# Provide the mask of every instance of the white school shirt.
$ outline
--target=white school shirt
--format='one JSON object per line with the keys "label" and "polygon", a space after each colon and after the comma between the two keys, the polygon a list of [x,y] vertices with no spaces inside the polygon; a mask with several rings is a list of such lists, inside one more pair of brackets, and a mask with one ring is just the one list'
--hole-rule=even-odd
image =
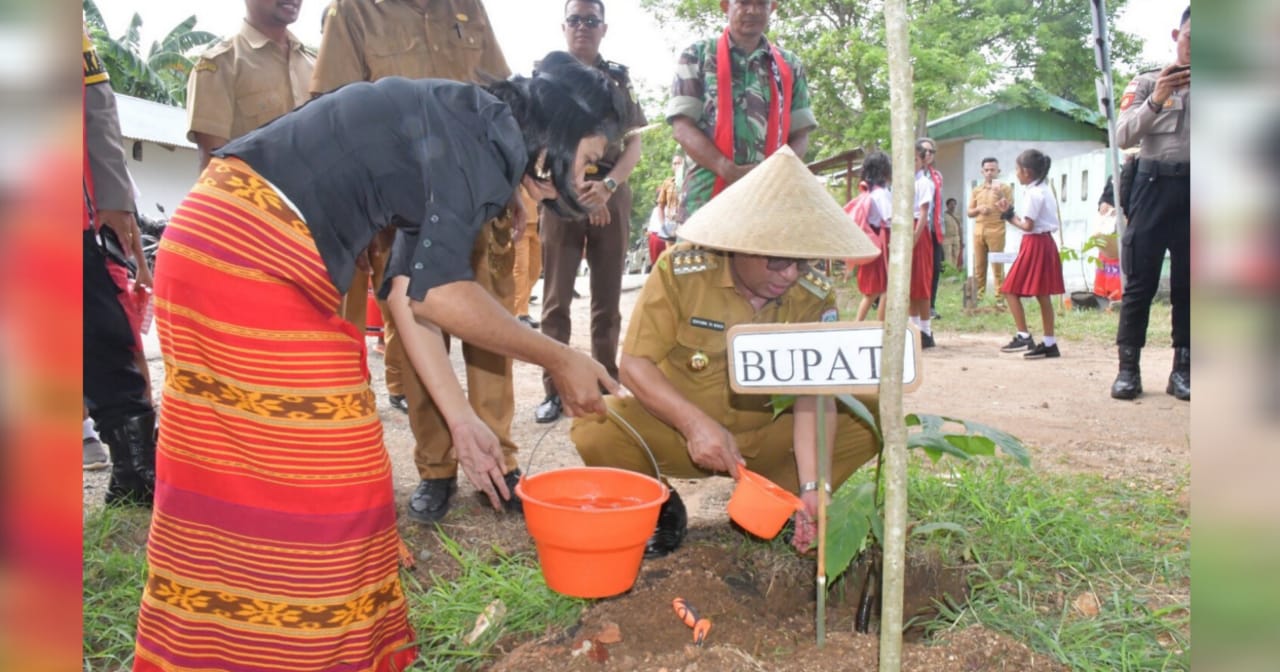
{"label": "white school shirt", "polygon": [[1055,199],[1046,182],[1026,186],[1024,193],[1022,206],[1019,210],[1023,218],[1033,220],[1034,226],[1028,233],[1035,234],[1055,232],[1060,228]]}
{"label": "white school shirt", "polygon": [[[932,205],[934,200],[935,185],[928,170],[921,170],[916,172],[915,189],[915,196],[913,212],[913,220],[918,219],[921,205]],[[926,230],[932,231],[933,227],[931,215],[926,223]]]}
{"label": "white school shirt", "polygon": [[890,188],[874,188],[870,195],[871,202],[868,211],[868,224],[874,229],[878,230],[889,222],[892,216],[892,198]]}

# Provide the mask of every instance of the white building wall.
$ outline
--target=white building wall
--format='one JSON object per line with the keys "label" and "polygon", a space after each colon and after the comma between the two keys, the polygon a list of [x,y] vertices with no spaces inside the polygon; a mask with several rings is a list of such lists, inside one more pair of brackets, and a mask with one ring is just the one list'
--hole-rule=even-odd
{"label": "white building wall", "polygon": [[[981,181],[981,160],[987,157],[994,157],[999,161],[1001,172],[997,179],[1012,185],[1016,204],[1023,191],[1016,178],[1016,157],[1024,150],[1034,148],[1048,154],[1053,160],[1051,172],[1060,188],[1061,175],[1069,159],[1076,156],[1097,154],[1100,168],[1089,167],[1091,189],[1089,198],[1093,204],[1091,212],[1096,212],[1096,204],[1104,180],[1105,158],[1104,143],[1096,141],[1039,142],[979,139],[950,142],[940,148],[938,164],[944,175],[944,198],[957,198],[965,231],[964,237],[967,273],[973,274],[973,255],[972,242],[974,221],[966,213],[972,189]],[[1075,208],[1070,215],[1065,209],[1062,214],[1064,220],[1079,218],[1079,172],[1084,164],[1071,163],[1076,171],[1074,181],[1069,177],[1069,199]],[[1005,252],[1016,253],[1021,240],[1021,231],[1007,224]],[[1081,288],[1078,267],[1073,287],[1072,276],[1064,265],[1068,291]],[[992,271],[988,268],[988,295],[994,281]],[[1077,250],[1081,244],[1077,242],[1074,246]],[[1088,280],[1092,284],[1092,270]],[[1064,235],[1068,233],[1064,226]]]}
{"label": "white building wall", "polygon": [[[191,189],[198,176],[198,151],[188,148],[171,148],[151,142],[126,139],[124,148],[127,159],[127,167],[139,193],[137,206],[140,213],[151,217],[162,216],[155,204],[160,203],[170,215]],[[142,150],[141,161],[134,160],[133,155],[134,142],[141,142]]]}

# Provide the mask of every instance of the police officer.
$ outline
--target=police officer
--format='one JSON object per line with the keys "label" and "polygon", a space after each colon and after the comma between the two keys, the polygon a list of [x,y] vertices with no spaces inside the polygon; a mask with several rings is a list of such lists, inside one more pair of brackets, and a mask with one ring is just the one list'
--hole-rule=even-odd
{"label": "police officer", "polygon": [[1110,390],[1113,399],[1134,399],[1143,392],[1139,365],[1140,351],[1145,344],[1150,305],[1158,287],[1165,251],[1169,250],[1171,266],[1172,341],[1175,358],[1165,391],[1181,400],[1190,400],[1190,313],[1189,296],[1190,274],[1190,6],[1183,12],[1179,28],[1171,32],[1178,51],[1175,63],[1161,70],[1141,74],[1130,83],[1123,94],[1116,138],[1121,149],[1141,145],[1131,194],[1121,200],[1130,221],[1122,238],[1121,265],[1125,275],[1124,296],[1116,339],[1119,357],[1119,372]]}
{"label": "police officer", "polygon": [[[542,333],[567,344],[571,335],[571,305],[577,272],[584,255],[590,269],[591,331],[591,354],[616,378],[618,372],[616,360],[621,323],[619,304],[630,226],[632,194],[628,179],[641,156],[640,135],[631,135],[609,149],[596,165],[588,169],[588,182],[582,193],[583,204],[595,208],[587,218],[565,218],[545,207],[541,217],[545,273]],[[632,92],[627,67],[602,59],[599,46],[608,29],[602,0],[571,0],[566,3],[563,30],[569,52],[581,62],[594,66],[608,75],[628,102],[628,118],[622,121],[624,130],[646,125],[645,117]],[[561,416],[561,401],[549,373],[544,370],[543,380],[546,398],[535,410],[535,422],[552,423]]]}
{"label": "police officer", "polygon": [[[373,81],[389,76],[448,79],[480,83],[509,77],[510,72],[481,0],[333,0],[323,19],[323,35],[310,90],[315,96],[354,81]],[[446,514],[456,488],[457,464],[447,423],[411,366],[407,366],[402,343],[388,320],[385,358],[389,378],[397,371],[415,440],[415,460],[421,479],[406,511],[410,518],[425,523],[437,522]],[[514,407],[511,359],[464,343],[468,398],[478,417],[497,435],[504,451],[507,486],[513,488],[519,477],[517,448],[509,436]],[[510,311],[514,306],[512,221],[495,219],[486,224],[471,254],[476,281]],[[344,302],[344,316],[363,332],[369,275],[358,271]],[[375,285],[381,285],[387,244],[373,245],[370,267]],[[519,500],[513,497],[506,502],[508,510],[519,511]]]}
{"label": "police officer", "polygon": [[[875,258],[879,251],[821,188],[790,148],[784,147],[696,212],[681,228],[682,241],[661,257],[649,276],[634,309],[623,348],[620,373],[633,398],[606,398],[611,415],[576,418],[570,435],[585,464],[655,474],[650,457],[613,414],[619,416],[644,439],[663,477],[696,478],[727,474],[736,476],[740,464],[801,496],[807,506],[798,516],[793,543],[803,550],[813,539],[817,502],[816,397],[801,397],[793,412],[773,417],[767,395],[736,394],[729,387],[726,330],[738,324],[836,321],[838,313],[831,281],[808,266],[809,258]],[[837,487],[879,450],[871,431],[847,413],[834,414],[826,435],[832,459],[831,484]],[[665,555],[680,545],[687,521],[682,500],[674,490],[660,512],[658,527],[645,552],[650,557]]]}
{"label": "police officer", "polygon": [[188,80],[187,102],[188,120],[188,139],[198,145],[201,170],[208,164],[211,151],[305,103],[310,98],[309,91],[316,54],[300,42],[287,28],[297,20],[302,0],[246,0],[246,17],[239,33],[233,37],[223,39],[201,54]]}

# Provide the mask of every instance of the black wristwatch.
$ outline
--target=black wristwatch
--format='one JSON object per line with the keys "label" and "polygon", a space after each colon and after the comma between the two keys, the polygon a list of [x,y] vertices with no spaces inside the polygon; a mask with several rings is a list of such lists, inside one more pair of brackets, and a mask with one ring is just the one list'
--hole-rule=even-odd
{"label": "black wristwatch", "polygon": [[619,188],[619,184],[614,178],[610,177],[605,177],[602,181],[610,193],[614,193]]}

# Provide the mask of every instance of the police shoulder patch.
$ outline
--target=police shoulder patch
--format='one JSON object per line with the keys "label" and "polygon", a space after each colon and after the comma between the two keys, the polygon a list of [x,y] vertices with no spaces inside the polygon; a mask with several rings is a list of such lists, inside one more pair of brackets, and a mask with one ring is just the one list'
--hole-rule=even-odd
{"label": "police shoulder patch", "polygon": [[697,248],[687,249],[674,251],[666,255],[670,260],[672,270],[675,275],[682,275],[700,272],[718,267],[714,257],[705,250]]}
{"label": "police shoulder patch", "polygon": [[811,269],[798,279],[798,284],[819,298],[826,298],[832,292],[832,283],[829,277],[822,273]]}

